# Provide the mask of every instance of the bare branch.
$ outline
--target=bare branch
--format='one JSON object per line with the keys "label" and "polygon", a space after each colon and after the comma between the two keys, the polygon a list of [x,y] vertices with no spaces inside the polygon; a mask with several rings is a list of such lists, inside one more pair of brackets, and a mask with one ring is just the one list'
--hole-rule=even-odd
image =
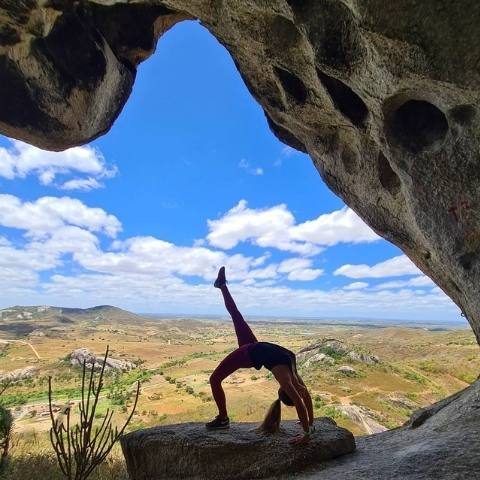
{"label": "bare branch", "polygon": [[81,392],[81,399],[78,405],[80,417],[78,424],[71,425],[70,407],[67,411],[65,421],[60,422],[59,417],[55,418],[53,410],[51,377],[49,380],[49,409],[52,426],[50,432],[50,439],[61,470],[67,480],[86,480],[92,473],[106,458],[115,444],[120,438],[133,417],[140,393],[140,382],[137,382],[135,401],[131,412],[126,421],[120,430],[112,424],[114,411],[108,409],[104,418],[99,424],[94,425],[96,413],[103,385],[103,380],[109,352],[108,345],[99,374],[95,375],[95,364],[91,365],[87,377],[87,368],[85,360],[82,369]]}

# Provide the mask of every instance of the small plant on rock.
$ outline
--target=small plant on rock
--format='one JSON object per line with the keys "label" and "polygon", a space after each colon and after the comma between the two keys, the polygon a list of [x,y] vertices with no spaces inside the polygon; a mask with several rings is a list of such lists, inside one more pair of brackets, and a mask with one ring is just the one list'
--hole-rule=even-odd
{"label": "small plant on rock", "polygon": [[95,366],[87,367],[84,361],[82,371],[81,398],[79,404],[79,418],[77,422],[72,422],[70,404],[66,405],[57,417],[54,417],[52,397],[52,379],[49,377],[49,406],[52,425],[50,432],[51,443],[56,454],[59,466],[66,479],[71,480],[86,480],[92,473],[106,458],[115,444],[123,434],[132,418],[136,408],[140,391],[140,382],[137,383],[136,395],[132,411],[121,429],[112,426],[113,411],[109,409],[100,421],[94,426],[97,416],[97,408],[103,386],[103,381],[106,363],[109,351],[108,346],[99,374],[95,374]]}

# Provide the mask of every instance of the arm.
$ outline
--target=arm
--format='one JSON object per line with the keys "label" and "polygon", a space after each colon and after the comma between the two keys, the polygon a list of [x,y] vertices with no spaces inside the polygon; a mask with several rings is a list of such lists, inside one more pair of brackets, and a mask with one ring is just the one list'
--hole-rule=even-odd
{"label": "arm", "polygon": [[304,432],[308,433],[310,429],[310,423],[308,410],[302,397],[292,383],[289,382],[281,385],[282,388],[293,401],[297,412],[298,417],[302,425]]}
{"label": "arm", "polygon": [[314,422],[314,417],[313,404],[311,396],[306,386],[301,377],[297,374],[295,375],[297,382],[296,387],[302,397],[308,412],[309,420],[309,425],[312,426]]}
{"label": "arm", "polygon": [[314,418],[313,405],[312,399],[307,388],[304,386],[301,390],[301,394],[308,412],[309,420],[309,425],[312,426],[314,422]]}
{"label": "arm", "polygon": [[310,426],[308,411],[303,399],[293,382],[297,383],[293,377],[290,369],[284,365],[278,365],[272,369],[272,372],[282,388],[291,399],[295,405],[299,419],[304,431],[304,435],[295,437],[290,442],[296,444],[307,442],[309,440]]}

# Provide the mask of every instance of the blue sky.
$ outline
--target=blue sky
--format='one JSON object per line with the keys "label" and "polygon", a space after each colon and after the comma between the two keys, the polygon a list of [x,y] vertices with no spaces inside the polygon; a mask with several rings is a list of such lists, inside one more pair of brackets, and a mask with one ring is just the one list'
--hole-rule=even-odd
{"label": "blue sky", "polygon": [[378,237],[325,186],[309,157],[280,143],[269,130],[263,113],[247,90],[226,50],[198,23],[184,21],[161,38],[156,53],[140,67],[132,95],[110,132],[89,145],[61,153],[50,153],[0,136],[0,307],[16,304],[46,304],[82,307],[108,303],[140,312],[189,313],[223,313],[217,292],[210,287],[218,265],[227,264],[232,290],[248,314],[291,316],[402,318],[412,320],[457,320],[460,310],[395,247]]}

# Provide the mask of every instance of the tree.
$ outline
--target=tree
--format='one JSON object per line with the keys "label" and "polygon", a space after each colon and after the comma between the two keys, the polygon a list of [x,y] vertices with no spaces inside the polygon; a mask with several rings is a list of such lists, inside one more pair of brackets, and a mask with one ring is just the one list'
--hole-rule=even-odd
{"label": "tree", "polygon": [[49,377],[49,407],[52,426],[50,430],[50,437],[53,448],[56,454],[59,466],[64,476],[69,480],[86,480],[92,473],[106,458],[115,444],[123,434],[131,420],[136,409],[140,391],[140,382],[137,382],[135,401],[131,413],[120,430],[112,425],[113,410],[108,409],[102,421],[95,425],[96,412],[103,385],[104,372],[109,351],[107,347],[102,365],[96,381],[95,364],[87,369],[86,362],[83,363],[82,372],[81,399],[78,406],[79,412],[79,420],[73,424],[71,417],[71,405],[67,404],[56,418],[53,411],[52,392],[52,379]]}

